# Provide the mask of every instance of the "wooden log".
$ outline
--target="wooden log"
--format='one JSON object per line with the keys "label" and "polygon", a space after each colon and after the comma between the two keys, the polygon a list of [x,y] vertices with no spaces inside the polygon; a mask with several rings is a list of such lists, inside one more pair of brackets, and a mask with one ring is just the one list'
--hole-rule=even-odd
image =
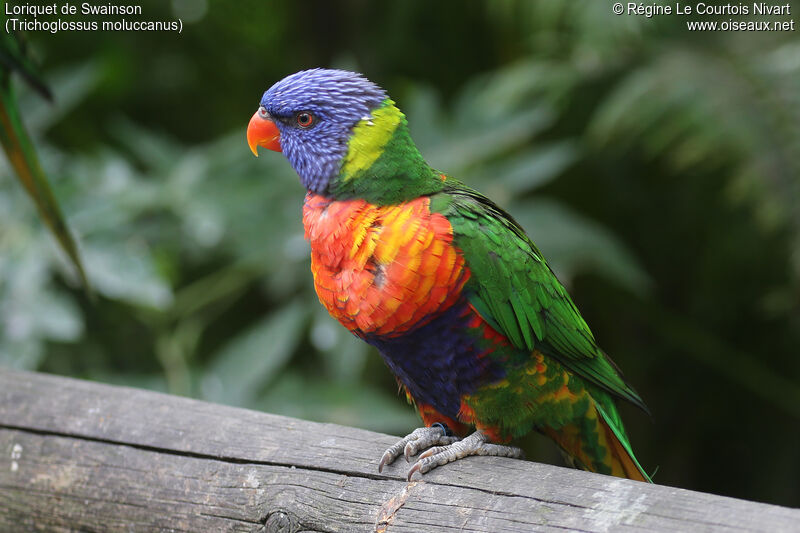
{"label": "wooden log", "polygon": [[431,471],[421,481],[405,482],[408,465],[402,459],[378,474],[377,460],[396,437],[335,425],[309,422],[156,393],[34,373],[0,370],[0,531],[131,531],[388,532],[483,532],[578,531],[587,532],[638,531],[800,531],[800,510],[631,481],[531,462],[500,458],[472,457]]}

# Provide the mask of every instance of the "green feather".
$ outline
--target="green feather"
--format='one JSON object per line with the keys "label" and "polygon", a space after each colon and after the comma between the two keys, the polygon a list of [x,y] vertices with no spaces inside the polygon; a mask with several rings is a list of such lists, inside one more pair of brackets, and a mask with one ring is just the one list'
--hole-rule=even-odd
{"label": "green feather", "polygon": [[609,397],[605,395],[594,395],[598,397],[603,397],[605,401],[599,401],[594,397],[595,408],[620,442],[642,475],[647,481],[652,483],[652,480],[642,467],[634,454],[620,417],[618,411]]}
{"label": "green feather", "polygon": [[512,217],[481,194],[452,179],[447,179],[441,192],[432,196],[431,209],[447,217],[453,227],[455,243],[463,252],[472,275],[465,289],[473,307],[490,325],[507,336],[513,345],[530,353],[535,348],[601,388],[648,411],[640,396],[624,379],[618,369],[598,346],[591,331],[563,286],[549,267],[540,252]]}

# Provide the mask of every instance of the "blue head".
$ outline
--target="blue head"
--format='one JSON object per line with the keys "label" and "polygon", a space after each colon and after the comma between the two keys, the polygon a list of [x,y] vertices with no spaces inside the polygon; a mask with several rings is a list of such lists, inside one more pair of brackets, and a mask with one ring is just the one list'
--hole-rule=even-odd
{"label": "blue head", "polygon": [[303,185],[311,192],[324,194],[331,181],[338,175],[342,161],[348,149],[348,141],[356,124],[363,119],[369,119],[371,111],[381,106],[387,98],[385,91],[359,74],[342,70],[318,69],[296,72],[278,82],[265,92],[260,102],[259,111],[254,115],[248,128],[248,142],[254,151],[258,145],[283,152],[299,176]]}

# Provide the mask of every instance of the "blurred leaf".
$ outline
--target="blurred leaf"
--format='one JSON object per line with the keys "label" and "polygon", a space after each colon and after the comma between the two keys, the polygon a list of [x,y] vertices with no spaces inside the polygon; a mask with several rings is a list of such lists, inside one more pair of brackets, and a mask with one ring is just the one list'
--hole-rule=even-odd
{"label": "blurred leaf", "polygon": [[85,255],[88,267],[97,291],[109,298],[122,300],[138,305],[160,309],[166,308],[172,302],[172,293],[170,287],[159,275],[147,252],[145,243],[132,241],[127,242],[105,243],[94,241],[86,244]]}
{"label": "blurred leaf", "polygon": [[205,399],[232,405],[250,405],[262,389],[286,364],[300,340],[303,326],[308,314],[303,301],[295,301],[258,322],[228,342],[211,360],[202,383],[202,392]]}
{"label": "blurred leaf", "polygon": [[638,294],[646,293],[650,288],[651,282],[648,276],[625,245],[608,230],[562,205],[549,200],[537,199],[521,201],[511,205],[509,211],[529,235],[546,257],[552,267],[563,281],[569,280],[579,273],[588,273],[599,274]]}
{"label": "blurred leaf", "polygon": [[567,140],[554,143],[540,145],[504,159],[502,162],[492,166],[485,172],[490,179],[505,187],[510,194],[517,195],[528,192],[553,180],[563,173],[566,168],[576,161],[580,153],[574,141]]}
{"label": "blurred leaf", "polygon": [[34,224],[35,216],[31,205],[24,197],[25,193],[14,184],[8,183],[0,186],[0,345],[4,355],[0,357],[11,366],[35,370],[44,354],[42,343],[46,340],[61,342],[75,342],[84,334],[83,318],[79,308],[67,292],[56,292],[50,279],[50,264],[56,265],[63,256],[42,225]]}
{"label": "blurred leaf", "polygon": [[37,369],[45,354],[42,345],[35,339],[26,339],[22,341],[13,341],[8,339],[0,338],[0,367],[4,367],[23,370],[33,370]]}
{"label": "blurred leaf", "polygon": [[20,181],[34,202],[42,219],[51,230],[74,266],[86,289],[91,290],[75,243],[41,166],[33,144],[24,128],[17,106],[16,98],[12,89],[8,72],[0,72],[0,139],[9,161]]}
{"label": "blurred leaf", "polygon": [[310,333],[310,339],[312,344],[320,353],[325,364],[326,374],[331,376],[336,383],[355,383],[360,377],[365,365],[369,349],[369,345],[352,334],[328,314],[320,305],[317,309]]}
{"label": "blurred leaf", "polygon": [[17,33],[13,33],[3,32],[0,36],[0,70],[7,72],[12,72],[21,75],[27,83],[37,91],[43,97],[49,100],[52,99],[52,94],[43,79],[36,64],[28,56],[23,36]]}
{"label": "blurred leaf", "polygon": [[428,147],[434,147],[446,141],[446,133],[441,124],[442,104],[438,94],[432,87],[424,86],[417,86],[410,91],[402,108],[408,118],[410,131],[415,142],[425,157],[428,157],[427,151]]}
{"label": "blurred leaf", "polygon": [[477,163],[499,155],[505,151],[518,146],[535,133],[552,124],[553,116],[546,107],[538,107],[517,113],[503,121],[490,125],[472,125],[469,129],[453,128],[443,141],[433,146],[420,146],[420,150],[431,165],[447,173],[457,175],[462,171]]}
{"label": "blurred leaf", "polygon": [[478,76],[468,82],[459,92],[453,105],[453,112],[455,129],[466,131],[476,127],[498,127],[519,113],[520,109],[537,109],[545,103],[531,98],[532,94],[543,86],[550,77],[547,69],[543,69],[540,63],[533,61],[521,61]]}
{"label": "blurred leaf", "polygon": [[423,89],[412,92],[406,107],[411,132],[426,160],[435,168],[464,180],[463,174],[475,164],[487,161],[521,145],[528,141],[530,137],[551,125],[555,117],[549,106],[542,104],[522,107],[518,105],[519,87],[506,79],[518,76],[518,70],[500,71],[488,80],[484,78],[466,88],[460,93],[452,110],[441,109],[438,99],[432,91]]}
{"label": "blurred leaf", "polygon": [[268,412],[310,420],[340,424],[396,434],[405,434],[421,424],[413,408],[404,401],[395,398],[364,383],[357,385],[335,382],[294,372],[289,372],[282,375],[268,390],[258,403],[258,407]]}
{"label": "blurred leaf", "polygon": [[10,307],[10,315],[7,319],[6,336],[12,340],[16,338],[34,338],[42,336],[55,341],[67,342],[77,340],[83,332],[83,325],[80,319],[77,306],[69,299],[62,295],[49,295],[39,292],[17,300],[16,305],[12,303]]}
{"label": "blurred leaf", "polygon": [[50,86],[55,88],[55,105],[43,105],[39,102],[34,101],[34,96],[29,93],[23,93],[19,95],[19,107],[26,110],[26,122],[32,133],[36,136],[60,121],[80,104],[86,100],[97,87],[99,81],[98,68],[95,62],[89,61],[78,65],[72,65],[62,68],[50,73],[47,78]]}
{"label": "blurred leaf", "polygon": [[[767,56],[730,49],[710,48],[700,51],[694,48],[670,48],[663,51],[646,67],[634,70],[620,81],[596,113],[589,130],[591,140],[606,149],[625,150],[635,145],[643,146],[650,157],[662,157],[680,171],[714,168],[733,169],[732,196],[760,200],[756,205],[764,208],[764,199],[770,199],[769,212],[760,212],[763,221],[778,213],[800,230],[800,202],[793,201],[800,196],[800,63],[788,58],[800,48],[795,44],[786,44]],[[757,194],[735,194],[744,191]]]}
{"label": "blurred leaf", "polygon": [[142,163],[152,170],[161,170],[170,169],[177,164],[181,164],[182,160],[174,158],[178,152],[182,152],[181,147],[177,146],[174,140],[165,135],[146,130],[125,118],[117,117],[113,122],[112,129],[117,139],[132,151],[134,156]]}

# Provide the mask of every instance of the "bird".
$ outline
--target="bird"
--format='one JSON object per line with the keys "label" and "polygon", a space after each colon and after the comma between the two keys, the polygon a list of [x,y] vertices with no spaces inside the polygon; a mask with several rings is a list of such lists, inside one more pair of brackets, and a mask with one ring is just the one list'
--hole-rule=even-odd
{"label": "bird", "polygon": [[571,298],[533,242],[512,216],[481,193],[427,164],[411,137],[406,118],[385,90],[359,73],[317,67],[288,75],[265,91],[247,126],[247,143],[257,157],[259,147],[284,153],[306,191],[302,214],[305,236],[310,245],[311,267],[317,297],[328,312],[353,334],[375,347],[425,424],[388,448],[379,460],[379,471],[402,455],[407,459],[419,455],[406,474],[409,481],[449,462],[477,455],[523,458],[523,452],[510,441],[535,431],[553,439],[571,467],[652,483],[635,457],[616,404],[623,399],[650,413],[642,399],[602,349]]}

